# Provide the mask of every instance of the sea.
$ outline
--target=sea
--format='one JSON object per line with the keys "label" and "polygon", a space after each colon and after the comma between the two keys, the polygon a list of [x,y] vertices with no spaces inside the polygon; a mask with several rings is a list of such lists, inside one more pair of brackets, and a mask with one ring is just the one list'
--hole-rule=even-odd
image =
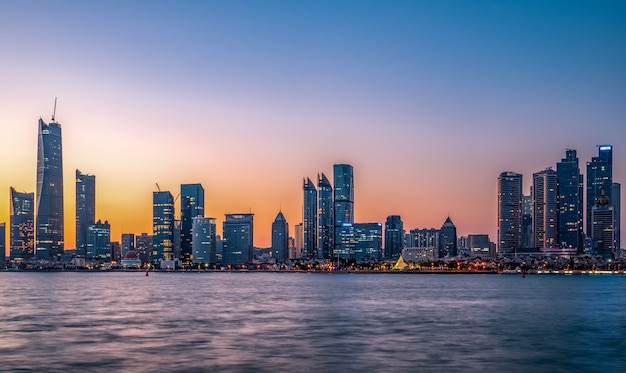
{"label": "sea", "polygon": [[549,275],[445,274],[198,272],[121,272],[0,272],[0,371],[71,372],[502,372],[626,372],[626,275]]}

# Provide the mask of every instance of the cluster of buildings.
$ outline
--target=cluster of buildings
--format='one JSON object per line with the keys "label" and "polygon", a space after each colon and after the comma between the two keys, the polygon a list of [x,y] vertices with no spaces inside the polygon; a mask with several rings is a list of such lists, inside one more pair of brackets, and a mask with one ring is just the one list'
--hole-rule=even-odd
{"label": "cluster of buildings", "polygon": [[[576,150],[568,149],[564,158],[556,164],[556,170],[549,168],[534,173],[529,195],[523,194],[523,176],[515,172],[502,172],[498,179],[498,255],[503,256],[513,256],[534,254],[545,255],[575,255],[585,254],[602,256],[607,259],[616,259],[620,257],[620,184],[613,181],[612,166],[612,145],[600,145],[598,149],[598,155],[586,164],[586,186],[580,170]],[[586,199],[582,198],[586,189]]]}
{"label": "cluster of buildings", "polygon": [[[222,237],[216,234],[216,218],[204,216],[204,187],[200,184],[183,184],[175,198],[170,191],[153,191],[153,229],[151,233],[123,233],[119,242],[111,242],[111,225],[105,220],[96,220],[96,177],[76,170],[76,250],[64,250],[63,171],[61,126],[53,119],[50,124],[39,119],[36,193],[19,192],[10,187],[10,260],[17,262],[35,260],[72,263],[79,266],[116,262],[128,266],[152,265],[166,267],[224,266],[234,268],[260,262],[284,263],[290,260],[345,263],[349,261],[372,262],[402,258],[407,261],[422,262],[447,258],[470,257],[491,258],[529,254],[556,255],[592,254],[610,258],[619,257],[620,185],[612,181],[612,146],[599,146],[599,155],[587,164],[586,205],[583,205],[583,180],[575,150],[569,150],[554,171],[550,168],[533,174],[533,184],[529,195],[523,195],[522,175],[514,172],[502,172],[498,179],[498,241],[495,245],[485,233],[458,237],[456,227],[449,216],[439,228],[404,230],[402,218],[397,215],[388,216],[384,224],[379,222],[354,222],[354,170],[350,164],[334,164],[332,183],[324,173],[318,174],[316,184],[309,178],[303,178],[303,205],[301,222],[295,225],[292,238],[286,218],[280,210],[273,223],[271,248],[263,251],[256,250],[254,244],[254,213],[226,214],[222,226]],[[6,223],[0,223],[0,252],[5,253]],[[175,204],[180,197],[180,212],[176,213]],[[586,214],[586,231],[582,225]]]}

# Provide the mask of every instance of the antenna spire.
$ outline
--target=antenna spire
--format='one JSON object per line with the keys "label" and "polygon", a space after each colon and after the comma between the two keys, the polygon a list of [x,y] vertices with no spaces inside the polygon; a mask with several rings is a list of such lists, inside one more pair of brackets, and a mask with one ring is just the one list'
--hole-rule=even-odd
{"label": "antenna spire", "polygon": [[57,105],[57,97],[55,97],[54,108],[52,116],[52,122],[55,122],[56,107]]}

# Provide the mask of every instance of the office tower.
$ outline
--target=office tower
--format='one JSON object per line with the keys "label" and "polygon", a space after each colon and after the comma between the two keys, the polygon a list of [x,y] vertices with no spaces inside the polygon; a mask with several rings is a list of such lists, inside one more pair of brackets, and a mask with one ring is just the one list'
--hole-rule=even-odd
{"label": "office tower", "polygon": [[153,229],[151,262],[156,265],[161,259],[170,260],[174,259],[173,255],[174,245],[174,199],[172,195],[169,191],[160,191],[158,192],[153,192]]}
{"label": "office tower", "polygon": [[253,258],[253,220],[254,214],[226,214],[223,224],[223,248],[222,265],[240,265],[252,262]]}
{"label": "office tower", "polygon": [[511,255],[515,254],[516,250],[521,247],[522,239],[522,214],[523,210],[522,195],[522,175],[514,172],[502,172],[498,178],[498,184],[497,188],[498,192],[498,255]]}
{"label": "office tower", "polygon": [[353,166],[346,164],[335,164],[333,168],[334,186],[334,239],[333,237],[334,250],[333,257],[337,256],[346,257],[350,256],[350,249],[346,247],[342,248],[342,240],[341,235],[344,224],[354,224],[354,191]]}
{"label": "office tower", "polygon": [[272,256],[279,262],[285,262],[289,257],[289,228],[288,223],[285,218],[280,210],[272,225],[272,240],[271,244]]}
{"label": "office tower", "polygon": [[112,262],[115,262],[120,263],[122,258],[121,251],[122,251],[120,242],[115,241],[117,242],[110,242],[110,258]]}
{"label": "office tower", "polygon": [[312,181],[307,177],[303,182],[304,201],[303,210],[303,222],[304,236],[303,257],[308,258],[317,258],[317,191]]}
{"label": "office tower", "polygon": [[121,257],[124,258],[129,251],[135,251],[135,235],[131,233],[123,233],[121,236]]}
{"label": "office tower", "polygon": [[303,256],[304,236],[304,232],[303,223],[301,223],[294,226],[294,252],[295,256],[294,259],[297,258],[302,258]]}
{"label": "office tower", "polygon": [[353,230],[354,250],[353,256],[357,260],[377,260],[382,259],[382,239],[383,241],[382,232],[382,223],[356,223],[352,225]]}
{"label": "office tower", "polygon": [[85,257],[86,253],[87,230],[89,226],[95,223],[95,176],[81,173],[82,172],[76,168],[76,251],[76,255],[80,257]]}
{"label": "office tower", "polygon": [[188,266],[191,262],[191,258],[193,247],[193,236],[192,232],[193,222],[193,218],[198,217],[204,217],[204,189],[201,184],[197,183],[195,184],[182,184],[181,187],[180,197],[181,219],[180,250],[181,252],[180,257],[183,266]]}
{"label": "office tower", "polygon": [[440,238],[440,231],[433,228],[427,229],[414,229],[409,232],[413,240],[411,246],[411,247],[424,248],[433,248],[437,250],[436,254],[438,255],[439,242]]}
{"label": "office tower", "polygon": [[11,186],[10,191],[11,196],[10,205],[10,259],[30,259],[35,256],[34,247],[34,193],[23,193],[15,191]]}
{"label": "office tower", "polygon": [[618,254],[621,250],[621,202],[621,184],[613,181],[612,188],[612,193],[610,201],[614,209],[615,221],[615,243]]}
{"label": "office tower", "polygon": [[399,215],[392,215],[387,217],[385,225],[385,236],[384,257],[391,259],[398,259],[402,253],[403,245],[403,235],[404,237],[403,223]]}
{"label": "office tower", "polygon": [[[173,252],[172,254],[173,258],[180,258],[181,256],[181,220],[175,218],[174,222],[173,239]],[[174,202],[175,203],[176,199]]]}
{"label": "office tower", "polygon": [[559,246],[557,234],[558,230],[557,219],[558,214],[557,201],[557,173],[551,169],[547,169],[533,174],[533,185],[532,192],[533,208],[532,212],[533,236],[533,247],[541,249],[554,248]]}
{"label": "office tower", "polygon": [[580,171],[576,150],[567,149],[565,158],[563,158],[557,164],[557,193],[558,215],[558,246],[565,248],[576,248],[579,254],[583,254],[584,244],[583,219],[583,176]]}
{"label": "office tower", "polygon": [[610,199],[606,196],[603,188],[601,188],[600,196],[596,200],[591,212],[592,226],[592,233],[591,237],[597,254],[605,258],[615,258],[617,254],[615,230],[615,219],[614,208],[610,203]]}
{"label": "office tower", "polygon": [[0,263],[4,263],[6,255],[6,223],[2,222],[1,224],[0,222]]}
{"label": "office tower", "polygon": [[523,195],[523,205],[522,228],[522,248],[531,248],[533,244],[532,209],[532,195]]}
{"label": "office tower", "polygon": [[488,235],[484,234],[476,234],[474,235],[468,235],[468,245],[470,252],[470,257],[475,258],[480,258],[485,259],[490,258],[494,258],[494,252],[491,252],[491,243]]}
{"label": "office tower", "polygon": [[607,197],[612,195],[612,146],[607,144],[599,146],[599,153],[597,157],[593,157],[591,162],[587,162],[587,182],[586,218],[586,234],[591,237],[592,227],[592,221],[591,212],[594,205],[601,193],[601,189],[604,188],[604,192]]}
{"label": "office tower", "polygon": [[216,264],[216,219],[214,218],[199,216],[192,217],[192,261],[194,264],[209,265]]}
{"label": "office tower", "polygon": [[110,227],[108,221],[102,222],[99,220],[95,223],[88,226],[87,231],[86,252],[85,257],[86,259],[105,260],[111,260],[111,254]]}
{"label": "office tower", "polygon": [[449,216],[443,224],[439,232],[439,257],[453,257],[457,256],[457,237],[456,228]]}
{"label": "office tower", "polygon": [[328,179],[323,172],[318,178],[318,233],[317,237],[318,243],[318,257],[329,259],[332,255],[334,233],[333,210],[333,189]]}
{"label": "office tower", "polygon": [[62,147],[61,126],[55,122],[47,124],[40,118],[39,120],[37,174],[36,211],[36,242],[35,249],[37,258],[60,258],[64,252],[64,228]]}
{"label": "office tower", "polygon": [[140,260],[144,263],[151,263],[151,255],[153,246],[152,245],[152,236],[146,233],[142,233],[142,234],[135,237],[135,250]]}

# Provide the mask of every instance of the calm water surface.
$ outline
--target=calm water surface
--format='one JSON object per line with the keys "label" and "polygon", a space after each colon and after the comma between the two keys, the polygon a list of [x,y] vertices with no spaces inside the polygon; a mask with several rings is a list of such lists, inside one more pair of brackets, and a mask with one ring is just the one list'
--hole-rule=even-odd
{"label": "calm water surface", "polygon": [[146,278],[143,272],[88,273],[20,273],[0,272],[0,371],[186,371],[335,372],[358,371],[421,372],[481,371],[546,372],[626,372],[626,276],[548,276],[420,274],[155,273]]}

